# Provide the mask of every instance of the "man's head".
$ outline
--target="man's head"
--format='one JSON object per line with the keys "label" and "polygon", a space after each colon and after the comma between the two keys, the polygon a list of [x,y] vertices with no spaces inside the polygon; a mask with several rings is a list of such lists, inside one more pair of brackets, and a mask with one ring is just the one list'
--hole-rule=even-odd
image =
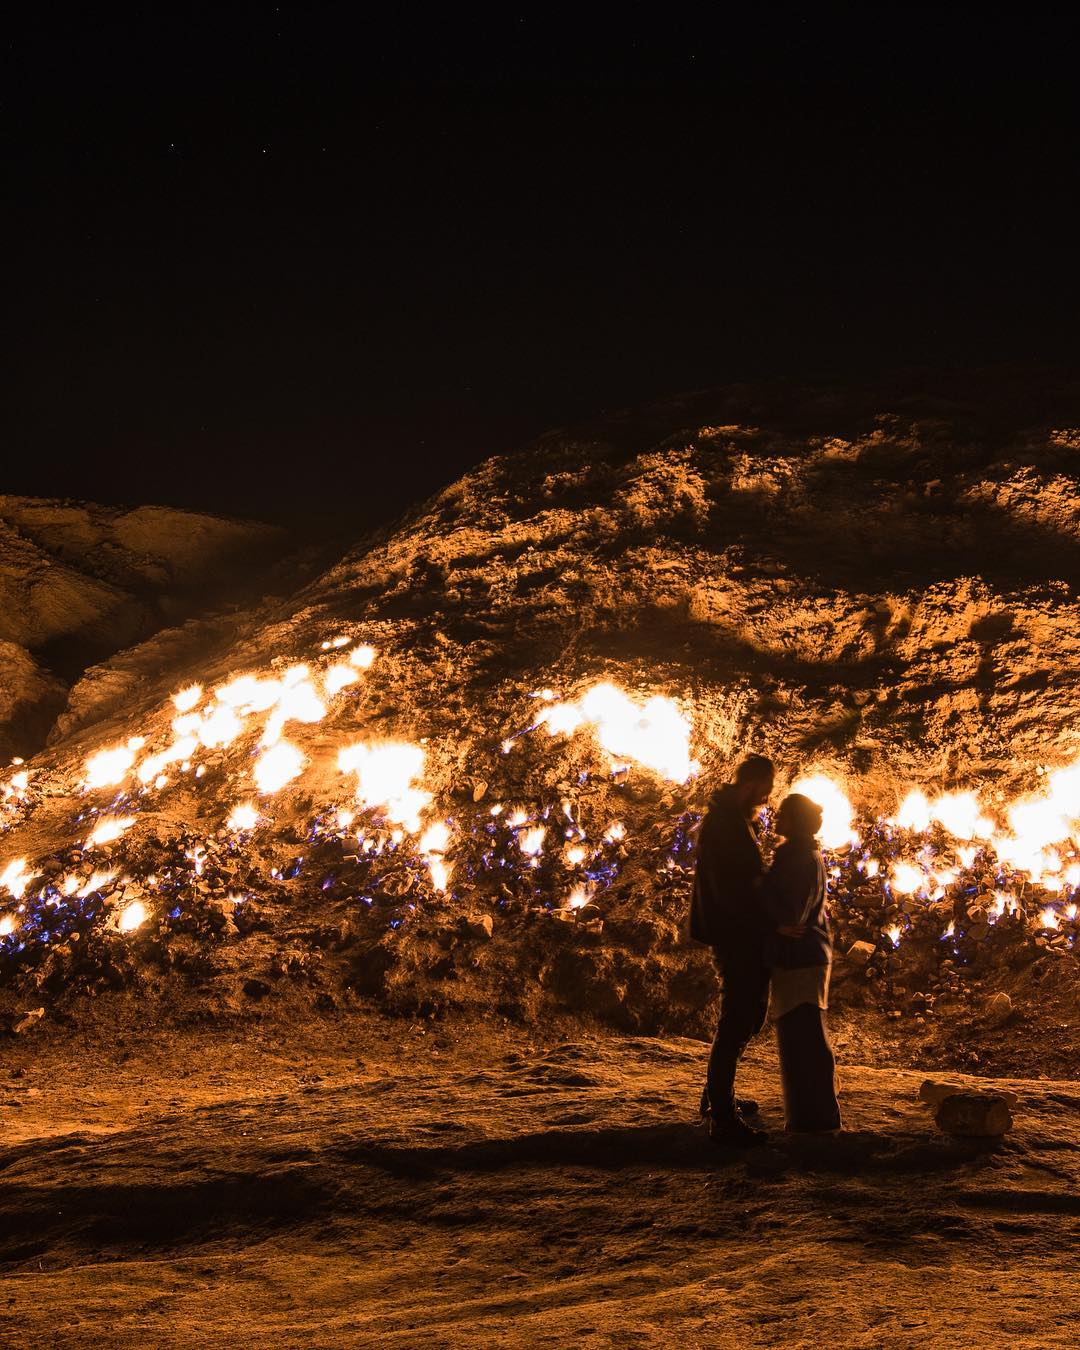
{"label": "man's head", "polygon": [[734,787],[745,809],[750,811],[766,804],[773,790],[774,782],[774,767],[771,761],[763,755],[753,754],[743,759],[737,767],[734,780]]}

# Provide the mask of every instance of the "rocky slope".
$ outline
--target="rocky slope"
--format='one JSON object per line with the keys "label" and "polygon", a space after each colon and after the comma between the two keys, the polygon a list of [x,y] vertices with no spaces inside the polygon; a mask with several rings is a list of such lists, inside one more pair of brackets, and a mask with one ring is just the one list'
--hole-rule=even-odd
{"label": "rocky slope", "polygon": [[[8,903],[10,933],[0,959],[12,1004],[61,1005],[78,990],[125,987],[166,996],[167,1006],[268,1011],[292,982],[327,1008],[370,997],[395,1011],[492,1010],[527,1020],[566,1010],[642,1030],[701,1031],[714,987],[707,962],[681,942],[696,824],[710,788],[746,748],[773,754],[786,781],[822,774],[853,803],[859,841],[834,848],[834,914],[847,961],[838,968],[838,999],[903,1026],[907,1052],[1010,1068],[1032,1052],[1016,1023],[1030,1017],[1047,1067],[1071,1064],[1077,986],[1074,827],[1080,803],[1045,773],[1080,756],[1080,619],[1075,590],[1080,530],[1080,412],[1075,387],[1014,387],[1006,380],[937,391],[899,386],[862,398],[818,390],[720,390],[618,417],[486,462],[272,612],[248,615],[210,652],[175,649],[160,680],[147,679],[101,722],[79,719],[9,792],[3,860],[27,859]],[[994,831],[936,820],[894,823],[910,790],[974,792]],[[1036,862],[1019,848],[1010,804],[1051,796],[1061,822]],[[103,748],[113,752],[115,773],[85,768]],[[103,817],[123,822],[116,836],[93,842]],[[901,861],[918,873],[906,890],[894,870]],[[194,681],[191,707],[169,696]],[[592,696],[606,682],[626,695]]]}

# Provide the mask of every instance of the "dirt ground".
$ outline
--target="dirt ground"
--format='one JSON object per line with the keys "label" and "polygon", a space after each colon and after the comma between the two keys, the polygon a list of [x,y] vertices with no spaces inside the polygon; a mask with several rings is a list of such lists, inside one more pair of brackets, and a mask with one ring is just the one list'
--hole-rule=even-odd
{"label": "dirt ground", "polygon": [[846,1131],[839,1138],[783,1135],[772,1045],[766,1035],[753,1048],[742,1089],[758,1096],[773,1136],[768,1147],[743,1156],[710,1147],[695,1117],[706,1048],[700,1041],[552,1031],[548,1037],[498,1022],[425,1024],[367,1016],[292,1024],[119,1032],[100,1025],[7,1041],[0,1070],[0,1260],[0,1341],[9,1346],[699,1346],[1044,1347],[1076,1345],[1075,1249],[1080,1232],[1080,1087],[1072,1081],[997,1079],[1020,1094],[1014,1131],[994,1147],[942,1137],[916,1098],[923,1072],[848,1064],[856,1046],[838,1034]]}

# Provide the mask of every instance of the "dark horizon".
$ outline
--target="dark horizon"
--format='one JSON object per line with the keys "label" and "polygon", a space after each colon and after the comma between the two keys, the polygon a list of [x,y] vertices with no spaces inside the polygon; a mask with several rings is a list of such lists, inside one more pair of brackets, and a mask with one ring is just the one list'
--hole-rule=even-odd
{"label": "dark horizon", "polygon": [[1047,17],[1015,23],[878,14],[873,22],[836,7],[811,20],[740,18],[720,40],[636,14],[615,33],[561,27],[550,19],[350,25],[329,13],[260,5],[236,20],[169,12],[71,29],[40,25],[9,40],[15,261],[9,324],[6,491],[124,503],[152,501],[313,525],[377,526],[478,462],[555,427],[680,391],[745,379],[816,378],[855,384],[899,367],[1070,366],[1078,357],[1072,24]]}

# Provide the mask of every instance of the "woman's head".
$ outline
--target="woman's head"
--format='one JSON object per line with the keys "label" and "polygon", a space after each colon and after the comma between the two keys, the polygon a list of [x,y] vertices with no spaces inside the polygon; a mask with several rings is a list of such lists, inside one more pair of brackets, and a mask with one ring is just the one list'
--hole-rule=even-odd
{"label": "woman's head", "polygon": [[823,818],[822,808],[808,797],[797,793],[793,793],[785,797],[777,811],[775,826],[777,833],[788,839],[804,838],[811,839],[821,830]]}

